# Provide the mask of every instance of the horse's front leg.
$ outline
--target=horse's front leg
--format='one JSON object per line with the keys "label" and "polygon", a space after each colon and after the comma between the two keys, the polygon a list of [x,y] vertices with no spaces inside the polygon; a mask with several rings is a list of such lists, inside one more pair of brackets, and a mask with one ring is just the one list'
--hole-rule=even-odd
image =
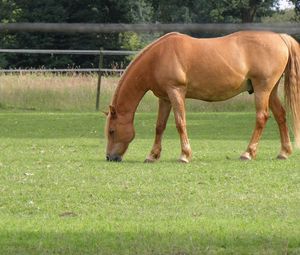
{"label": "horse's front leg", "polygon": [[180,137],[181,145],[181,154],[179,160],[179,162],[187,163],[191,160],[192,156],[192,152],[189,141],[187,133],[186,124],[185,103],[185,88],[183,87],[173,87],[168,90],[168,95],[171,102],[173,108],[176,125]]}
{"label": "horse's front leg", "polygon": [[154,162],[160,158],[161,152],[161,144],[163,133],[166,127],[167,122],[171,109],[171,105],[170,101],[162,99],[159,99],[159,103],[158,116],[156,125],[156,129],[155,140],[151,151],[144,162],[146,163],[150,163]]}

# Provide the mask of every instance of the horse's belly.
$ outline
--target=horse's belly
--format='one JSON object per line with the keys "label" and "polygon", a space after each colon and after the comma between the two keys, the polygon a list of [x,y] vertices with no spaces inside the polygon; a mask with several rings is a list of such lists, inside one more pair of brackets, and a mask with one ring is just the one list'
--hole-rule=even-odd
{"label": "horse's belly", "polygon": [[206,101],[221,101],[226,100],[235,96],[243,92],[248,90],[247,80],[245,80],[235,83],[223,83],[221,82],[216,84],[212,83],[193,82],[193,83],[188,84],[186,97],[189,98],[198,99]]}

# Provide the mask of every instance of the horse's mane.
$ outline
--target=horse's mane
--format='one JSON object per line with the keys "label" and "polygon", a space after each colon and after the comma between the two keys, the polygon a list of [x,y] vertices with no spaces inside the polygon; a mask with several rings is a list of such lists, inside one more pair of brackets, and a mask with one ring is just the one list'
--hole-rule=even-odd
{"label": "horse's mane", "polygon": [[117,88],[116,88],[112,102],[112,106],[115,101],[117,97],[124,80],[126,78],[127,74],[130,70],[141,58],[146,53],[154,46],[162,40],[170,36],[174,35],[178,35],[181,33],[175,32],[170,32],[159,38],[154,41],[141,50],[139,54],[134,58],[126,68],[119,81],[118,84]]}

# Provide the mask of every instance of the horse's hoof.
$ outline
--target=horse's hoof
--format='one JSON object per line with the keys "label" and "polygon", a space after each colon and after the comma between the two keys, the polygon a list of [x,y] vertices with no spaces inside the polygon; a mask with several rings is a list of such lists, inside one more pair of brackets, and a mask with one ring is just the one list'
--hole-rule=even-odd
{"label": "horse's hoof", "polygon": [[178,160],[179,163],[189,163],[189,160],[185,157],[180,157]]}
{"label": "horse's hoof", "polygon": [[144,161],[144,163],[154,163],[158,160],[151,157],[147,157]]}
{"label": "horse's hoof", "polygon": [[146,159],[145,158],[144,163],[154,163],[156,161],[154,160]]}
{"label": "horse's hoof", "polygon": [[178,159],[179,164],[180,163],[183,163],[186,164],[190,162],[188,160]]}
{"label": "horse's hoof", "polygon": [[277,159],[282,160],[287,160],[288,158],[288,156],[283,154],[279,154],[277,157]]}
{"label": "horse's hoof", "polygon": [[249,153],[247,152],[243,153],[240,157],[240,160],[244,161],[248,161],[252,159]]}

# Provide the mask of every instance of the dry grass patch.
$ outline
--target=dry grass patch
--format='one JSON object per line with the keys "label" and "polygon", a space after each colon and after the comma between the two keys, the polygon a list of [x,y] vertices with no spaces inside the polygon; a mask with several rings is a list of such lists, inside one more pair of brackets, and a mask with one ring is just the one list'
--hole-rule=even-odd
{"label": "dry grass patch", "polygon": [[[70,74],[58,73],[60,74],[38,73],[25,73],[21,74],[4,74],[0,75],[0,109],[17,109],[28,110],[51,111],[94,111],[95,109],[97,80],[98,78],[97,74],[78,74],[74,73]],[[254,108],[253,99],[253,95],[248,95],[248,93],[244,93],[224,102],[209,103],[198,100],[187,100],[187,110],[190,111],[252,111]],[[110,102],[120,77],[118,76],[103,76],[101,86],[100,110],[106,110]],[[157,98],[150,92],[146,94],[139,106],[138,111],[145,112],[157,111]]]}

